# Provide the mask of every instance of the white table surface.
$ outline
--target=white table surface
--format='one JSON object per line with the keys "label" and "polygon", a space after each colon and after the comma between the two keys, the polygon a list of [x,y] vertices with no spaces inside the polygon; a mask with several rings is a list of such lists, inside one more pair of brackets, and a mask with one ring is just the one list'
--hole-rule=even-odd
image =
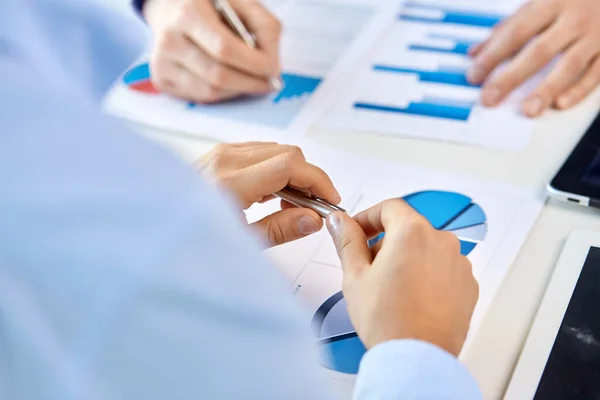
{"label": "white table surface", "polygon": [[[501,287],[468,351],[461,357],[476,378],[486,399],[498,399],[502,397],[520,353],[531,323],[553,270],[555,262],[570,231],[576,229],[600,229],[600,211],[579,206],[549,200],[540,217]],[[508,182],[520,186],[532,188],[543,188],[562,164],[600,107],[600,89],[582,105],[568,112],[549,112],[539,120],[528,149],[522,152],[511,152],[478,148],[453,144],[396,137],[316,129],[308,134],[312,139],[355,153],[392,161],[397,161],[457,172],[470,176]],[[142,128],[143,132],[174,151],[188,161],[194,160],[211,148],[215,142],[200,138]],[[343,392],[349,393],[350,388],[341,388]]]}

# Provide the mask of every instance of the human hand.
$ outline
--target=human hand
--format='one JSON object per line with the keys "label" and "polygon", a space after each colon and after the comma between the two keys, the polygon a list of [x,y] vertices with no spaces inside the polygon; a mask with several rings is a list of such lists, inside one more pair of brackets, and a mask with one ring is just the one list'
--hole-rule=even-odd
{"label": "human hand", "polygon": [[150,62],[153,82],[159,90],[180,98],[200,103],[212,103],[236,97],[245,94],[265,94],[275,89],[269,82],[270,78],[279,76],[279,40],[281,28],[279,21],[257,0],[230,0],[231,5],[248,29],[256,35],[259,49],[252,49],[241,39],[222,21],[211,0],[147,0],[144,6],[144,15],[154,35],[153,51]]}
{"label": "human hand", "polygon": [[[478,298],[478,285],[473,276],[470,261],[460,254],[459,240],[452,233],[435,230],[428,221],[402,200],[390,200],[379,204],[359,214],[353,219],[342,213],[331,214],[327,220],[328,228],[333,238],[343,266],[343,293],[348,305],[348,311],[358,335],[368,349],[393,339],[418,339],[434,344],[457,356],[460,352],[466,337],[474,307]],[[370,250],[367,244],[367,239],[385,231],[385,237]]]}
{"label": "human hand", "polygon": [[[271,143],[252,142],[237,144],[219,144],[196,164],[210,177],[216,180],[217,184],[233,194],[243,209],[247,209],[254,204],[264,202],[273,198],[272,194],[279,191],[288,185],[325,199],[335,204],[339,204],[341,198],[327,174],[319,168],[307,162],[300,148],[294,146]],[[323,219],[314,211],[304,208],[298,208],[282,200],[280,211],[268,216],[253,224],[272,246],[278,245],[298,239],[319,231],[323,225]]]}
{"label": "human hand", "polygon": [[562,109],[572,107],[581,101],[600,84],[600,0],[533,0],[526,4],[514,15],[498,25],[488,39],[483,43],[474,47],[471,51],[474,62],[466,77],[473,83],[482,83],[498,65],[509,58],[515,56],[503,71],[485,83],[482,93],[482,103],[487,106],[496,106],[513,90],[557,57],[559,61],[540,85],[526,98],[521,109],[526,116],[537,117],[546,109],[553,106]]}

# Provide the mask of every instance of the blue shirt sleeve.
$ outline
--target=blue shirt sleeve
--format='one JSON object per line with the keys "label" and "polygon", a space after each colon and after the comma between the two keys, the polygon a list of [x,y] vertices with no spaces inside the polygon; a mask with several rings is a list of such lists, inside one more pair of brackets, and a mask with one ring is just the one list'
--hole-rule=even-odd
{"label": "blue shirt sleeve", "polygon": [[399,340],[383,343],[373,348],[368,351],[361,362],[354,396],[356,400],[479,400],[482,398],[476,382],[467,370],[455,357],[435,346],[424,342],[413,340]]}
{"label": "blue shirt sleeve", "polygon": [[[209,188],[194,171],[162,148],[125,129],[121,123],[99,113],[96,99],[127,63],[131,50],[120,52],[119,24],[90,3],[61,0],[0,1],[0,183],[0,326],[0,398],[15,399],[239,399],[244,398],[300,400],[330,399],[308,326],[278,274],[262,257],[253,239],[231,210],[233,201]],[[357,388],[357,398],[405,398],[404,393],[433,395],[423,382],[437,378],[439,393],[455,393],[457,376],[469,387],[465,370],[448,355],[425,351],[417,342],[392,342],[369,351],[362,365]],[[433,369],[420,356],[438,358],[438,369]],[[400,375],[391,379],[392,369]]]}

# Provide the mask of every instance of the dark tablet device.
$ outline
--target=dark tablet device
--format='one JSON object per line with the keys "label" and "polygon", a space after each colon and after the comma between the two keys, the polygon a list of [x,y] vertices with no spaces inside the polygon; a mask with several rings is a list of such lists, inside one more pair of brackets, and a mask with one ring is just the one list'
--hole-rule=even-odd
{"label": "dark tablet device", "polygon": [[600,207],[600,113],[589,128],[552,181],[548,184],[547,189],[551,196],[564,201],[585,206]]}
{"label": "dark tablet device", "polygon": [[569,237],[558,262],[534,320],[520,358],[506,393],[504,400],[600,400],[600,231],[574,231]]}

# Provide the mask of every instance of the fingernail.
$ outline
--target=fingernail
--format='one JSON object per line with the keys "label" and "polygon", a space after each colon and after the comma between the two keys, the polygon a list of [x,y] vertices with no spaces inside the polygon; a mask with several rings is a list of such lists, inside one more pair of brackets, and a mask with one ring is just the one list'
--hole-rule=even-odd
{"label": "fingernail", "polygon": [[483,68],[477,65],[473,65],[467,72],[467,78],[469,82],[474,83],[479,83],[483,81],[484,79],[484,72]]}
{"label": "fingernail", "polygon": [[336,235],[339,230],[341,226],[341,220],[340,216],[336,213],[331,213],[327,218],[327,226],[329,231],[332,236]]}
{"label": "fingernail", "polygon": [[501,98],[501,94],[500,90],[496,87],[491,87],[486,90],[484,90],[483,99],[485,104],[489,106],[494,106],[498,104]]}
{"label": "fingernail", "polygon": [[305,216],[303,216],[299,219],[298,224],[298,230],[300,234],[305,235],[309,235],[315,233],[319,230],[319,226],[311,217]]}
{"label": "fingernail", "polygon": [[281,91],[283,88],[283,82],[281,78],[279,77],[273,77],[269,79],[269,81],[271,88],[275,91]]}
{"label": "fingernail", "polygon": [[535,96],[525,102],[524,109],[525,113],[530,116],[538,116],[543,110],[543,106],[541,98],[537,96]]}
{"label": "fingernail", "polygon": [[564,109],[570,107],[572,102],[572,98],[570,96],[566,95],[562,96],[558,99],[558,104],[559,108]]}
{"label": "fingernail", "polygon": [[334,200],[334,204],[338,204],[340,203],[342,199],[341,196],[337,190],[335,190],[335,195],[334,199],[331,200]]}

